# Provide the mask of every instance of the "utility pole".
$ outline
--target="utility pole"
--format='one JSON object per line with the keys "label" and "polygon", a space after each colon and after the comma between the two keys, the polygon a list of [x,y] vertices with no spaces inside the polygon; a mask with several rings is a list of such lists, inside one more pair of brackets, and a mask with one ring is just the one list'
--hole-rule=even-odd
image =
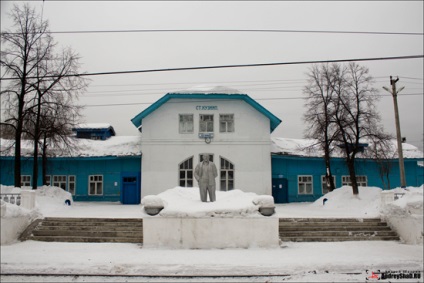
{"label": "utility pole", "polygon": [[403,154],[402,143],[401,132],[400,128],[399,115],[397,99],[397,94],[405,87],[403,87],[398,90],[396,90],[396,84],[399,80],[399,78],[398,77],[395,81],[390,75],[390,83],[392,87],[392,88],[391,92],[387,87],[382,87],[386,90],[392,94],[393,98],[394,105],[395,119],[396,126],[397,140],[398,154],[399,162],[400,176],[401,186],[402,188],[406,188],[405,170],[404,165]]}

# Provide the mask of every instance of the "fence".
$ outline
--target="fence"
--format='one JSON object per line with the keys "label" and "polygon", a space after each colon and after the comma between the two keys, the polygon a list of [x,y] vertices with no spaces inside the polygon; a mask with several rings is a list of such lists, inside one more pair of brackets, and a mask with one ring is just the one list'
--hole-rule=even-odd
{"label": "fence", "polygon": [[[35,206],[35,201],[36,195],[34,191],[32,190],[22,190],[21,193],[4,193],[0,194],[0,200],[2,200],[5,202],[19,206],[30,210],[34,208]],[[2,204],[2,210],[4,206]]]}
{"label": "fence", "polygon": [[4,193],[0,194],[0,200],[4,200],[2,201],[10,203],[12,204],[15,204],[19,206],[21,205],[21,194],[17,193]]}

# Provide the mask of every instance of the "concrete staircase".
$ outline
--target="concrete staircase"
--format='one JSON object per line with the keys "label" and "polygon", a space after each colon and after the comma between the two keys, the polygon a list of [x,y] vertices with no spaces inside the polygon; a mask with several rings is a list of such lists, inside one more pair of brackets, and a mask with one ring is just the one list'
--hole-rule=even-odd
{"label": "concrete staircase", "polygon": [[21,235],[21,240],[30,240],[54,242],[107,242],[130,243],[143,243],[143,219],[101,218],[52,218],[48,217],[32,225]]}
{"label": "concrete staircase", "polygon": [[279,233],[281,241],[306,242],[322,242],[345,241],[391,240],[396,241],[400,240],[397,234],[384,222],[377,218],[370,219],[336,218],[279,218]]}

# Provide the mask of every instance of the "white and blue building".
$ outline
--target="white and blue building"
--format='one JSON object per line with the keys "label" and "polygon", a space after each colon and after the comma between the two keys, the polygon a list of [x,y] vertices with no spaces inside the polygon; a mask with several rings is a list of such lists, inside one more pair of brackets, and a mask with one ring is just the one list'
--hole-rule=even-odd
{"label": "white and blue building", "polygon": [[[117,136],[111,124],[84,124],[75,128],[75,146],[71,152],[54,151],[48,160],[47,177],[48,183],[71,192],[75,201],[119,201],[124,204],[139,204],[142,197],[157,194],[177,186],[192,188],[197,186],[193,172],[195,167],[205,153],[218,167],[217,190],[226,191],[235,189],[260,194],[274,195],[276,203],[314,201],[326,193],[323,178],[325,171],[324,161],[321,153],[302,150],[309,141],[270,137],[272,133],[282,121],[247,95],[228,88],[216,87],[206,89],[194,88],[188,91],[169,93],[135,116],[131,121],[140,132],[139,136],[129,137]],[[404,158],[407,186],[422,186],[424,168],[418,164],[423,161],[423,153],[412,145],[404,144]],[[384,188],[387,181],[380,177],[378,164],[364,155],[358,158],[356,166],[358,182],[363,186],[375,186]],[[0,161],[0,182],[4,185],[13,185],[13,151],[8,146],[11,142],[2,139]],[[31,183],[32,173],[31,143],[23,142],[22,173],[21,184],[28,187]],[[332,162],[333,173],[337,187],[350,184],[349,173],[342,157],[337,155]],[[391,165],[390,188],[400,187],[398,159],[394,158],[388,161]]]}

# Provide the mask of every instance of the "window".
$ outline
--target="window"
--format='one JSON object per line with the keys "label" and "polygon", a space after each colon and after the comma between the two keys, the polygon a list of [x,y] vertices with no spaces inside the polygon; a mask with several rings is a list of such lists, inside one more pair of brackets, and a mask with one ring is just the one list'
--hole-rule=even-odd
{"label": "window", "polygon": [[103,176],[101,175],[90,175],[89,178],[89,195],[102,195],[103,193]]}
{"label": "window", "polygon": [[124,177],[123,180],[124,183],[135,183],[137,182],[137,178],[135,177]]}
{"label": "window", "polygon": [[[328,193],[328,191],[326,183],[326,177],[325,175],[321,177],[322,191],[323,196],[324,194]],[[335,176],[332,176],[334,184],[336,185],[336,183]]]}
{"label": "window", "polygon": [[220,114],[220,132],[234,132],[234,115],[232,114]]}
{"label": "window", "polygon": [[69,193],[72,193],[70,194],[75,195],[76,185],[76,176],[68,176],[68,189]]}
{"label": "window", "polygon": [[46,184],[44,185],[51,186],[51,177],[52,176],[49,175],[45,176],[45,178]]}
{"label": "window", "polygon": [[[367,185],[367,176],[356,176],[356,179],[358,186],[366,187]],[[342,186],[350,186],[352,185],[350,176],[342,176]]]}
{"label": "window", "polygon": [[220,190],[223,191],[233,190],[234,188],[234,165],[229,161],[221,157],[220,160]]}
{"label": "window", "polygon": [[199,132],[202,133],[210,133],[214,131],[214,126],[213,115],[200,114],[199,128]]}
{"label": "window", "polygon": [[312,176],[298,176],[298,194],[313,194],[313,180]]}
{"label": "window", "polygon": [[31,186],[31,176],[29,175],[21,175],[21,186]]}
{"label": "window", "polygon": [[193,157],[191,157],[179,164],[179,186],[184,187],[193,187]]}
{"label": "window", "polygon": [[193,114],[180,114],[179,117],[179,133],[193,133],[194,129],[193,118]]}
{"label": "window", "polygon": [[65,175],[56,175],[58,176],[53,176],[53,186],[62,188],[62,189],[66,191],[67,189],[67,176]]}

